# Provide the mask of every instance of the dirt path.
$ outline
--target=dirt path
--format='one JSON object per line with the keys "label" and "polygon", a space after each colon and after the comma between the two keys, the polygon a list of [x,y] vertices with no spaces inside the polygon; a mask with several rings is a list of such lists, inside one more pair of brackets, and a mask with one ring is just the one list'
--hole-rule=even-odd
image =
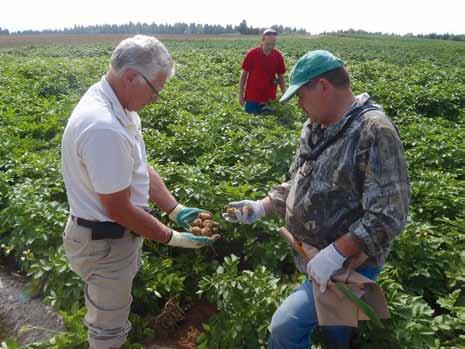
{"label": "dirt path", "polygon": [[[54,331],[64,330],[64,326],[61,319],[53,308],[44,304],[38,299],[26,299],[22,294],[22,290],[25,285],[25,280],[19,277],[9,273],[0,267],[0,335],[1,339],[14,338],[22,346],[37,341],[46,339],[52,336]],[[42,329],[32,329],[24,331],[25,326],[39,327]]]}
{"label": "dirt path", "polygon": [[[27,281],[22,277],[9,273],[0,265],[0,342],[10,338],[15,339],[22,349],[27,344],[48,339],[57,331],[65,330],[62,320],[53,308],[42,303],[40,299],[26,299],[23,290]],[[196,340],[202,329],[202,323],[206,322],[217,310],[215,306],[204,302],[200,302],[192,307],[186,314],[186,318],[179,323],[179,327],[173,331],[168,331],[156,339],[149,340],[146,344],[146,349],[196,349]],[[25,332],[24,328],[31,328]]]}

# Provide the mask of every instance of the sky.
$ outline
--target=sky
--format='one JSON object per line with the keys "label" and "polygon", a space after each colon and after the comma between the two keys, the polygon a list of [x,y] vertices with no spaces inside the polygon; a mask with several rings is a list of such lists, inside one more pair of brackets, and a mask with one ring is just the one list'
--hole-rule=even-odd
{"label": "sky", "polygon": [[253,27],[267,27],[274,24],[302,28],[315,34],[325,31],[354,28],[374,32],[382,32],[403,34],[410,33],[418,34],[435,32],[461,34],[465,34],[465,1],[461,0],[422,1],[416,0],[359,0],[347,1],[333,0],[329,1],[277,0],[256,1],[252,0],[133,0],[127,1],[105,0],[0,0],[0,27],[14,31],[30,29],[58,29],[75,25],[112,24],[120,24],[130,22],[154,22],[158,23],[193,22],[207,24],[230,24],[237,25],[244,19]]}

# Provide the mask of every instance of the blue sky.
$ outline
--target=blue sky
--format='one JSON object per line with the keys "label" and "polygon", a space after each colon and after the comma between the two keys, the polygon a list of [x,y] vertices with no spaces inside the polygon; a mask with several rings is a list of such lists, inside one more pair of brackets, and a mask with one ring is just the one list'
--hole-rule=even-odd
{"label": "blue sky", "polygon": [[342,29],[355,28],[370,31],[393,32],[403,34],[410,32],[417,34],[435,32],[465,33],[465,1],[455,0],[430,1],[386,0],[311,1],[291,0],[286,1],[268,0],[264,1],[244,0],[231,0],[225,1],[215,0],[133,0],[129,1],[87,0],[43,0],[39,1],[27,0],[3,0],[0,9],[0,27],[6,28],[12,31],[28,29],[60,28],[72,26],[76,24],[85,25],[93,24],[137,22],[173,23],[177,21],[216,24],[237,24],[243,19],[253,26],[265,27],[275,24],[302,27],[313,33]]}

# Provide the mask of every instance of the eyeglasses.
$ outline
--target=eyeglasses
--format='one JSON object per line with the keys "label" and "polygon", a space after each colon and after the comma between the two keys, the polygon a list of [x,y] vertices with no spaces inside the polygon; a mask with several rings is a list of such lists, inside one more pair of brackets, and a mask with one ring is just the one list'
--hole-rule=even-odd
{"label": "eyeglasses", "polygon": [[144,80],[150,88],[152,91],[155,97],[159,98],[160,93],[161,92],[157,90],[150,82],[142,73],[139,73]]}

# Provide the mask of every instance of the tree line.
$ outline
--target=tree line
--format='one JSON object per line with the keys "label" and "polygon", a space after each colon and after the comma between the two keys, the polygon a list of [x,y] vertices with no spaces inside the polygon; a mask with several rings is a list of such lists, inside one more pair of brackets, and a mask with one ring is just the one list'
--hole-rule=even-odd
{"label": "tree line", "polygon": [[[13,32],[11,33],[7,30],[0,30],[0,34],[7,35],[11,34],[20,35],[49,34],[181,34],[185,35],[194,34],[212,34],[216,35],[221,34],[232,34],[255,35],[260,34],[265,28],[256,28],[248,25],[245,19],[238,26],[230,25],[188,23],[180,22],[172,24],[166,24],[131,22],[124,24],[113,24],[91,25],[86,26],[80,25],[75,25],[72,27],[61,29],[27,30]],[[308,34],[305,29],[280,25],[273,25],[272,28],[281,34]]]}
{"label": "tree line", "polygon": [[[172,24],[166,24],[131,22],[124,24],[113,24],[91,25],[86,26],[80,25],[75,25],[72,27],[60,29],[27,30],[12,32],[5,28],[0,28],[0,35],[27,35],[50,34],[145,34],[161,34],[206,35],[210,34],[214,35],[225,34],[258,35],[262,33],[265,28],[255,27],[248,25],[245,19],[239,25],[235,26],[231,25],[187,23],[179,22]],[[457,41],[465,41],[465,34],[438,33],[420,34],[409,33],[402,35],[393,33],[373,32],[357,29],[346,29],[348,30],[326,31],[319,34],[322,35],[345,36],[361,35],[366,36],[370,35],[428,39],[452,40]],[[273,25],[269,27],[275,30],[280,34],[309,34],[305,29],[280,25]]]}
{"label": "tree line", "polygon": [[440,34],[436,33],[422,34],[418,34],[408,33],[403,35],[392,33],[374,32],[370,32],[363,30],[350,29],[346,30],[340,30],[328,32],[323,32],[319,34],[322,35],[345,36],[361,35],[366,36],[372,35],[381,36],[389,36],[410,38],[431,39],[449,40],[460,41],[465,41],[465,34],[456,34],[446,33]]}

